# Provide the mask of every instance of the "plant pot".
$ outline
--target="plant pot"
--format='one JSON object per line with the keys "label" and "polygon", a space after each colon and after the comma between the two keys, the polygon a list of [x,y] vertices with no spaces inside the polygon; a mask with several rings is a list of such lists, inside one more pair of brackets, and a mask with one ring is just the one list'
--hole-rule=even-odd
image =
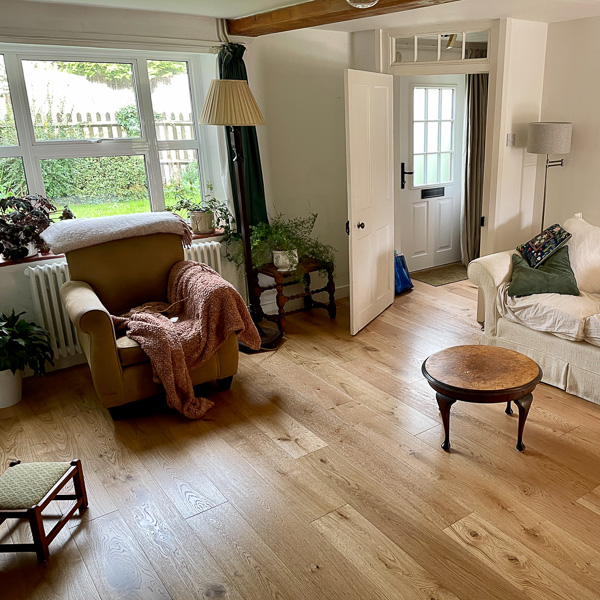
{"label": "plant pot", "polygon": [[9,370],[0,371],[0,409],[14,405],[20,402],[22,393],[22,371],[18,371],[14,374]]}
{"label": "plant pot", "polygon": [[38,254],[38,250],[36,245],[33,241],[27,244],[28,250],[28,254],[26,258],[32,257],[37,255]]}
{"label": "plant pot", "polygon": [[273,251],[273,263],[277,268],[279,272],[287,272],[292,271],[296,269],[298,265],[298,255],[297,250],[292,250],[290,251]]}
{"label": "plant pot", "polygon": [[211,211],[190,211],[190,220],[193,233],[204,234],[213,233],[215,229],[214,222],[214,213]]}

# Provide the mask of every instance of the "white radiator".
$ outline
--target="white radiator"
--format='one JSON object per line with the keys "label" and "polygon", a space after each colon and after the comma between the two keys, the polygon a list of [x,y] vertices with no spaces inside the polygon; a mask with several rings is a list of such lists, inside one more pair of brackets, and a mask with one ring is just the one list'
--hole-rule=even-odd
{"label": "white radiator", "polygon": [[[31,293],[36,314],[36,322],[46,329],[51,333],[52,343],[55,358],[73,356],[81,353],[76,331],[71,322],[60,298],[60,288],[65,282],[70,280],[69,270],[66,261],[26,268],[24,273],[29,278]],[[219,242],[201,242],[184,251],[184,259],[209,264],[216,272],[221,273],[221,246]]]}

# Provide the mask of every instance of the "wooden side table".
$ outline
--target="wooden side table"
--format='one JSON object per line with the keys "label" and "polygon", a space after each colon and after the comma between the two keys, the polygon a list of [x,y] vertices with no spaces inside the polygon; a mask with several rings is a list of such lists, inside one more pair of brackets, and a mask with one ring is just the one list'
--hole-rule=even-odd
{"label": "wooden side table", "polygon": [[[277,323],[279,331],[283,331],[282,327],[285,316],[316,308],[322,308],[327,310],[331,319],[336,318],[335,291],[335,286],[333,278],[333,268],[319,261],[308,258],[304,258],[299,260],[305,274],[303,280],[304,292],[287,296],[284,292],[286,286],[295,285],[299,282],[290,279],[293,273],[280,271],[272,263],[265,265],[256,271],[258,282],[258,274],[270,276],[274,281],[273,285],[261,286],[257,283],[256,294],[259,299],[263,292],[273,289],[276,289],[276,301],[278,308],[278,314],[265,314],[259,302],[257,310],[259,320],[266,319]],[[311,273],[324,270],[328,273],[328,282],[326,286],[311,290]],[[286,302],[303,297],[305,307],[295,310],[285,311]],[[325,291],[329,294],[329,303],[325,303],[314,300],[312,296]]]}

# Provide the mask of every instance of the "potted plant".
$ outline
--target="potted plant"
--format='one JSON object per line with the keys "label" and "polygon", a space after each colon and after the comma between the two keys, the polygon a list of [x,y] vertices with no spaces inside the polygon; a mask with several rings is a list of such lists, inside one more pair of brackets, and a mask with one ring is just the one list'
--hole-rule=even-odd
{"label": "potted plant", "polygon": [[[261,223],[252,227],[250,241],[253,265],[256,270],[267,264],[272,263],[281,271],[293,273],[294,279],[301,280],[305,273],[302,262],[302,258],[310,258],[322,263],[324,267],[333,267],[335,258],[335,250],[331,245],[325,244],[311,236],[317,216],[315,212],[305,217],[286,219],[280,214],[270,218],[269,223]],[[240,267],[243,262],[243,248],[239,246],[233,257],[234,263]]]}
{"label": "potted plant", "polygon": [[31,368],[35,375],[43,375],[45,371],[46,360],[53,366],[53,354],[49,332],[35,324],[20,318],[24,313],[17,313],[13,310],[8,316],[0,311],[0,408],[11,406],[19,402],[21,398],[21,383],[23,371],[26,367]]}
{"label": "potted plant", "polygon": [[[17,262],[35,254],[40,250],[47,249],[40,235],[53,221],[52,215],[56,212],[56,207],[47,199],[39,195],[28,195],[23,197],[9,197],[0,199],[0,253],[7,259]],[[60,219],[74,218],[73,213],[65,206],[61,214]]]}

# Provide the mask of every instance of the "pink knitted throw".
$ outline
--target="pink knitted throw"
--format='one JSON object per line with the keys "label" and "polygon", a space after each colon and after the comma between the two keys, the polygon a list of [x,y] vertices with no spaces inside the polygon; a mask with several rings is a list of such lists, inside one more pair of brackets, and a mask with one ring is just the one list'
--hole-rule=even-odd
{"label": "pink knitted throw", "polygon": [[231,333],[235,332],[243,343],[254,349],[260,348],[260,337],[242,298],[233,286],[207,265],[188,261],[180,261],[171,268],[168,283],[168,299],[170,304],[155,302],[144,305],[112,319],[119,330],[127,327],[127,336],[139,343],[142,349],[150,357],[155,382],[162,383],[165,389],[168,405],[191,419],[201,418],[215,403],[207,399],[195,397],[190,373],[208,360],[219,348]]}

